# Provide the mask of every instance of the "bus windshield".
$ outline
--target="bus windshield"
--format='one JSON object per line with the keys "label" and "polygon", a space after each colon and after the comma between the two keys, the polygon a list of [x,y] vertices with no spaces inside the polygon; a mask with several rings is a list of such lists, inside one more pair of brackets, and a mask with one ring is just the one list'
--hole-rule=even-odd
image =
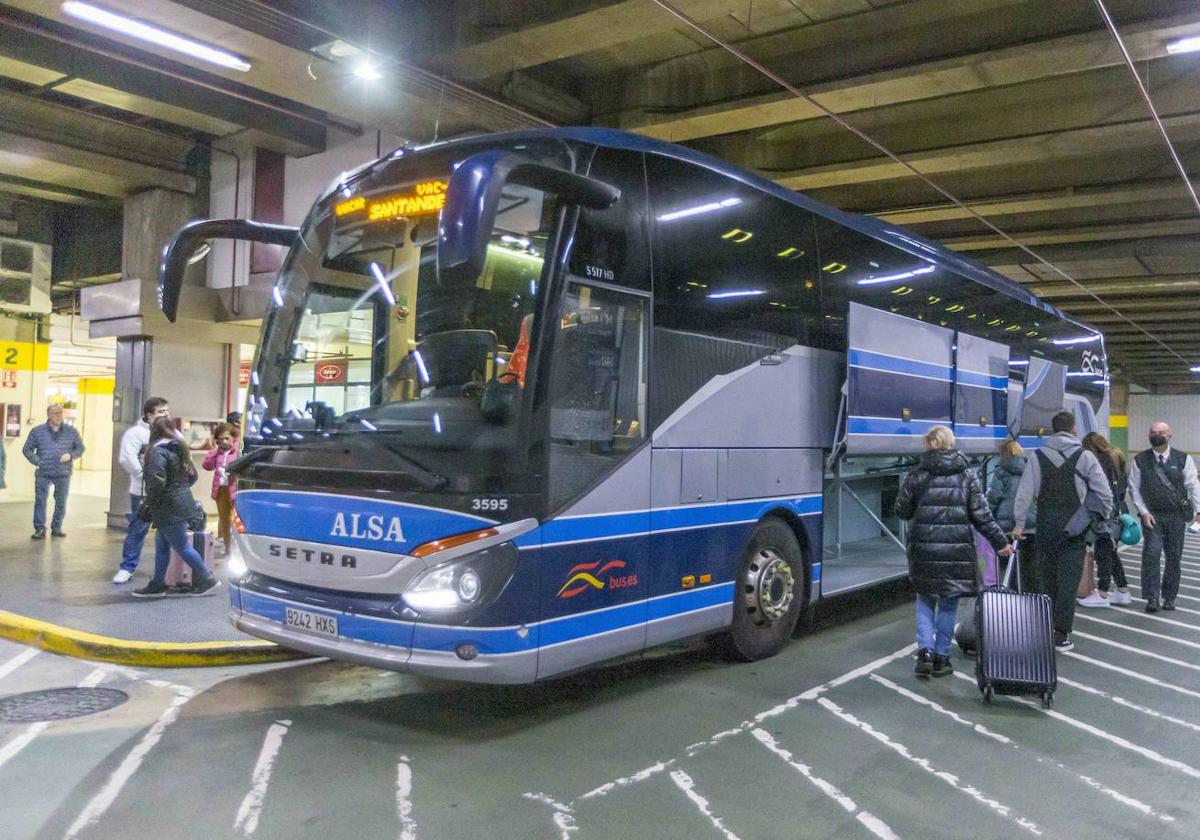
{"label": "bus windshield", "polygon": [[437,225],[453,160],[444,152],[405,156],[369,170],[366,176],[317,203],[280,274],[252,385],[247,434],[269,441],[374,434],[392,451],[425,450],[405,456],[440,474],[453,462],[455,473],[505,470],[519,439],[517,424],[536,337],[535,310],[558,213],[554,196],[519,184],[505,186],[482,273],[471,283],[440,284],[436,270]]}

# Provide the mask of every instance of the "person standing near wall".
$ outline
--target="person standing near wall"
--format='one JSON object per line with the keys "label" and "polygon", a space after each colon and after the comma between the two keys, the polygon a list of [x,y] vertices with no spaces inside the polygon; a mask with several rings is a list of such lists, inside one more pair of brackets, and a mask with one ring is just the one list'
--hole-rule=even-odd
{"label": "person standing near wall", "polygon": [[[1169,425],[1161,420],[1150,425],[1149,440],[1151,447],[1135,456],[1130,472],[1130,492],[1145,529],[1142,557],[1142,594],[1146,601],[1145,611],[1152,614],[1160,609],[1173,610],[1180,583],[1182,553],[1185,531],[1190,519],[1200,524],[1200,483],[1197,478],[1197,468],[1191,456],[1170,446],[1172,433]],[[1164,570],[1160,570],[1159,555],[1165,555]]]}
{"label": "person standing near wall", "polygon": [[216,503],[218,511],[218,536],[221,542],[222,553],[227,554],[231,546],[232,518],[233,505],[236,495],[236,477],[229,473],[227,466],[238,457],[235,441],[235,428],[229,423],[217,424],[213,434],[216,445],[205,457],[202,465],[205,470],[213,471],[212,497]]}
{"label": "person standing near wall", "polygon": [[150,440],[150,424],[159,417],[169,417],[169,401],[160,397],[152,397],[144,403],[142,416],[139,422],[125,432],[121,439],[118,462],[130,477],[129,497],[130,503],[129,525],[123,547],[120,567],[112,579],[113,584],[124,584],[130,580],[139,563],[145,539],[149,531],[150,523],[139,518],[138,514],[143,494],[143,457]]}
{"label": "person standing near wall", "polygon": [[84,447],[81,437],[75,429],[63,422],[63,408],[54,403],[47,408],[47,423],[32,428],[21,452],[36,469],[32,540],[45,539],[46,511],[49,492],[53,488],[55,505],[51,525],[51,536],[66,537],[62,530],[74,461],[82,456]]}

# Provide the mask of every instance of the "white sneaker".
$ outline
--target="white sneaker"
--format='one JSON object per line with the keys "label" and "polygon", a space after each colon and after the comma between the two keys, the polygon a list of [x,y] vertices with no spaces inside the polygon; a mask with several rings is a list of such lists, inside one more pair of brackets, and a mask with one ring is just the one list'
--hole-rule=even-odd
{"label": "white sneaker", "polygon": [[111,583],[118,584],[123,584],[128,582],[132,579],[133,573],[124,569],[120,569],[114,576]]}
{"label": "white sneaker", "polygon": [[1102,607],[1108,607],[1110,604],[1109,600],[1103,596],[1097,591],[1094,591],[1085,598],[1077,598],[1077,602],[1080,606],[1089,608]]}
{"label": "white sneaker", "polygon": [[1114,590],[1109,593],[1108,600],[1109,604],[1114,606],[1121,605],[1132,605],[1132,596],[1127,592],[1122,592],[1119,590]]}

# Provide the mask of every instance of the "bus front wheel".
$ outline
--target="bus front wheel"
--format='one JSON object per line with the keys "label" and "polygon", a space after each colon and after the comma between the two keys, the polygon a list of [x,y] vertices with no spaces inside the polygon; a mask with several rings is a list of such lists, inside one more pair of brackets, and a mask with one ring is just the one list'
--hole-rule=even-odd
{"label": "bus front wheel", "polygon": [[735,658],[745,661],[755,661],[775,654],[785,645],[792,635],[802,608],[804,571],[799,544],[790,527],[779,519],[767,518],[757,525],[743,553],[735,585],[734,615],[726,641],[727,652]]}

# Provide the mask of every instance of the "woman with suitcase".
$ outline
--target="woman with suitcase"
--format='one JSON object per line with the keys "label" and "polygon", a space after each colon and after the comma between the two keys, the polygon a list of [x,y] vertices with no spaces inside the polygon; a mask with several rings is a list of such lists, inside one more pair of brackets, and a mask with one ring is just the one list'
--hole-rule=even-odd
{"label": "woman with suitcase", "polygon": [[949,675],[953,670],[949,655],[959,598],[974,594],[977,587],[977,565],[974,535],[976,529],[995,547],[998,557],[1008,557],[1012,552],[1004,533],[995,521],[978,477],[970,469],[966,457],[955,448],[955,437],[949,428],[939,425],[929,429],[924,438],[926,449],[916,467],[904,479],[895,507],[896,516],[912,522],[908,532],[908,565],[916,595],[916,630],[918,650],[915,674],[920,677]]}
{"label": "woman with suitcase", "polygon": [[204,595],[213,593],[221,584],[204,565],[203,559],[193,546],[188,533],[188,522],[195,514],[195,501],[190,490],[198,477],[188,452],[169,417],[159,417],[153,421],[148,445],[144,457],[144,511],[139,511],[140,516],[148,516],[157,530],[155,542],[155,570],[151,581],[144,587],[133,592],[133,596],[142,598],[163,597],[171,592],[165,581],[171,550],[177,552],[192,569],[192,586],[185,594]]}

